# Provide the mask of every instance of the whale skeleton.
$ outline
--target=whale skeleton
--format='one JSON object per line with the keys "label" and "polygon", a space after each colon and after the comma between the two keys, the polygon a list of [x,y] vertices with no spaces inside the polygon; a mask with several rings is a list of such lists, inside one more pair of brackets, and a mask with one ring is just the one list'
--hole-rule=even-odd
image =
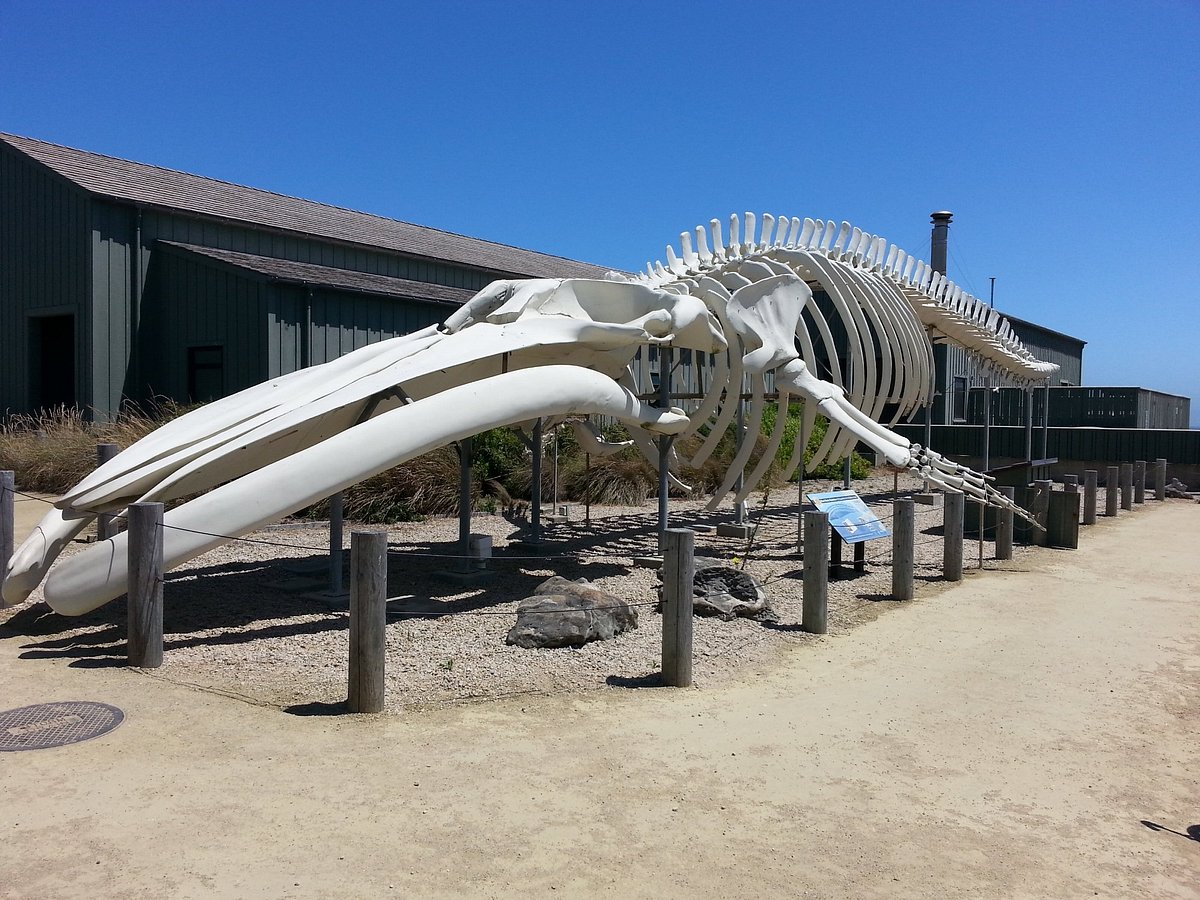
{"label": "whale skeleton", "polygon": [[[929,403],[933,382],[933,341],[952,341],[977,353],[985,366],[1022,385],[1042,382],[1058,367],[1035,359],[993,310],[899,248],[848,224],[748,213],[730,218],[727,242],[718,219],[681,235],[681,244],[637,276],[611,272],[605,279],[529,279],[494,281],[437,326],[364,347],[335,360],[276,378],[194,410],[162,426],[100,466],[66,493],[12,556],[2,589],[5,606],[21,603],[45,577],[44,598],[60,614],[82,615],[127,591],[127,535],[121,534],[55,563],[63,547],[100,513],[118,513],[134,501],[173,501],[199,494],[165,513],[162,539],[168,569],[422,453],[497,426],[569,421],[592,452],[610,452],[624,445],[606,444],[584,416],[597,413],[628,424],[633,443],[657,466],[653,435],[703,435],[689,462],[698,466],[712,454],[750,384],[749,434],[759,431],[769,380],[783,413],[792,397],[805,401],[800,432],[785,474],[797,468],[818,414],[830,420],[816,460],[840,458],[861,440],[891,465],[1029,518],[980,475],[896,434],[877,421],[891,403],[892,423]],[[656,345],[713,355],[708,389],[693,410],[655,408],[637,396],[633,362],[640,349]],[[759,483],[781,443],[786,415],[779,414],[760,460],[734,499],[739,502]],[[716,509],[750,460],[752,441],[743,443],[709,506]],[[833,323],[811,302],[815,286],[833,303]],[[848,338],[844,365],[834,339],[835,322]],[[831,380],[817,377],[822,349]],[[672,449],[669,467],[683,461]]]}

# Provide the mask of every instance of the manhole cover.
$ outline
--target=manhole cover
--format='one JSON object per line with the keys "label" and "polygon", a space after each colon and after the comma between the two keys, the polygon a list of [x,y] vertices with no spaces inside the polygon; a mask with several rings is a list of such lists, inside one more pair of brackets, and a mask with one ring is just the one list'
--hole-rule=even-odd
{"label": "manhole cover", "polygon": [[123,721],[124,715],[120,709],[104,703],[85,701],[69,701],[36,705],[0,712],[0,752],[20,751],[53,748],[83,741],[108,733]]}

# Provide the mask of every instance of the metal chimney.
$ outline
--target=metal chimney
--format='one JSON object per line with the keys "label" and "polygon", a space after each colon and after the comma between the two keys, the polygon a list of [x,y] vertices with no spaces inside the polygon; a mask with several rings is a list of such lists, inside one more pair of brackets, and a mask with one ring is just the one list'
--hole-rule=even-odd
{"label": "metal chimney", "polygon": [[947,249],[949,225],[953,214],[949,211],[936,211],[931,214],[932,230],[931,239],[930,262],[932,269],[943,274],[947,275]]}

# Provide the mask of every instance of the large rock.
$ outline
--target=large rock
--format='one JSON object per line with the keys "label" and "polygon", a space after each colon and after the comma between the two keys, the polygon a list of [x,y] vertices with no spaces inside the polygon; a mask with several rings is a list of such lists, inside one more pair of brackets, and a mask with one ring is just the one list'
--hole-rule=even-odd
{"label": "large rock", "polygon": [[1177,478],[1173,478],[1170,483],[1166,485],[1165,493],[1168,498],[1185,499],[1192,499],[1187,485],[1183,483]]}
{"label": "large rock", "polygon": [[575,583],[559,576],[553,576],[538,587],[534,595],[520,602],[517,612],[517,622],[507,635],[506,643],[526,648],[580,647],[591,641],[610,639],[627,630],[637,627],[637,610],[622,599],[592,586],[584,578]]}
{"label": "large rock", "polygon": [[[721,561],[696,556],[694,560],[693,595],[693,614],[704,616],[715,616],[727,621],[739,617],[773,619],[766,592],[761,583],[744,571],[724,565]],[[662,610],[662,587],[660,583],[658,609]]]}
{"label": "large rock", "polygon": [[702,615],[716,615],[728,621],[736,617],[756,617],[767,611],[768,601],[766,592],[758,581],[742,570],[724,566],[708,566],[695,571],[693,583],[693,601],[694,613]]}

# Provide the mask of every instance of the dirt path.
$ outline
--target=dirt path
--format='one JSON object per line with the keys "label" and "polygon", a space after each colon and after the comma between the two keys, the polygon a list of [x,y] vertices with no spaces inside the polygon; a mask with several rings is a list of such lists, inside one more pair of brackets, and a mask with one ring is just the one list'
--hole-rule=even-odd
{"label": "dirt path", "polygon": [[129,670],[71,668],[58,661],[22,660],[11,641],[0,656],[0,708],[65,699],[98,699],[124,708],[128,721],[107,737],[58,750],[0,755],[0,895],[7,897],[241,896],[318,897],[547,895],[637,897],[869,896],[1200,897],[1200,843],[1185,833],[1200,822],[1200,613],[1199,506],[1158,503],[1087,530],[1083,550],[1039,554],[1031,571],[987,574],[842,635],[784,653],[777,664],[726,688],[620,690],[578,697],[526,698],[399,717],[301,718],[164,682]]}

